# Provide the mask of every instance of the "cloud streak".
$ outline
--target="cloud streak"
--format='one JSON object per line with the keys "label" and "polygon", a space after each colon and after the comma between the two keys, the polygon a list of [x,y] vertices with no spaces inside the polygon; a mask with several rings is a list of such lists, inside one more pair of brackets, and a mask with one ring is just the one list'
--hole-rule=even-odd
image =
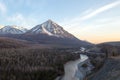
{"label": "cloud streak", "polygon": [[4,3],[0,2],[0,13],[6,13],[7,9],[6,5]]}
{"label": "cloud streak", "polygon": [[[74,27],[80,27],[81,25],[81,23],[85,22],[85,21],[98,15],[101,13],[102,13],[113,8],[118,7],[116,6],[120,5],[120,1],[118,0],[117,1],[110,3],[98,8],[97,9],[93,11],[92,9],[88,9],[90,10],[89,13],[88,13],[83,16],[78,16],[71,19],[66,19],[65,21],[61,22],[63,26],[65,26],[69,29],[73,28]],[[86,11],[85,10],[85,12],[86,12]]]}
{"label": "cloud streak", "polygon": [[120,1],[116,1],[116,2],[111,3],[101,7],[87,15],[82,17],[81,20],[86,20],[95,16],[98,15],[98,14],[108,10],[117,6],[120,5]]}

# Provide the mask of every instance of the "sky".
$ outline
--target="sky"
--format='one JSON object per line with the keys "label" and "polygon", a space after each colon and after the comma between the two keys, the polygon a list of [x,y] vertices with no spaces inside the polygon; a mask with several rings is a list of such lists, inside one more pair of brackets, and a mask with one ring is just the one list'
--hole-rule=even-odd
{"label": "sky", "polygon": [[110,41],[120,41],[120,0],[0,0],[0,25],[15,25],[22,26],[26,28],[30,29],[35,26],[44,22],[49,19],[53,20],[55,22],[60,25],[66,30],[77,37],[78,38],[82,40],[85,40],[94,43],[98,43]]}

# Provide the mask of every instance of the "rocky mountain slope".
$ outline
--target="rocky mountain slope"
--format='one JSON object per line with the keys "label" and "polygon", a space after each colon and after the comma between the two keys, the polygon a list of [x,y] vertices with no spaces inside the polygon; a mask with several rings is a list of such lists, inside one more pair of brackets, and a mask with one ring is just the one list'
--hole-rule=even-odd
{"label": "rocky mountain slope", "polygon": [[50,36],[52,36],[64,38],[64,37],[71,38],[76,38],[74,36],[63,29],[62,27],[51,20],[49,20],[41,24],[36,26],[27,32],[26,34],[46,34]]}

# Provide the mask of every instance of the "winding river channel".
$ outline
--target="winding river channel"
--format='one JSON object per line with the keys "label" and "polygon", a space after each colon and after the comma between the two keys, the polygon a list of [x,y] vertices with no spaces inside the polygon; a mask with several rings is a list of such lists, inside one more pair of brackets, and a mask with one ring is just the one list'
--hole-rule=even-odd
{"label": "winding river channel", "polygon": [[[64,67],[65,74],[64,75],[61,79],[59,78],[55,80],[83,80],[86,75],[86,72],[90,71],[90,67],[89,66],[91,66],[89,60],[88,56],[80,54],[80,58],[74,61],[70,61],[65,64]],[[84,67],[86,68],[80,66],[84,65],[82,64],[87,64],[88,66],[88,67]]]}

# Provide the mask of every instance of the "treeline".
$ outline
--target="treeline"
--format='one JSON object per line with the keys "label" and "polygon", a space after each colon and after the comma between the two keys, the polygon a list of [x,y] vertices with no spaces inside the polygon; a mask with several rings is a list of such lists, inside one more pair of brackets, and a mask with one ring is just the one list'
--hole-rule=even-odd
{"label": "treeline", "polygon": [[79,54],[74,54],[69,52],[69,53],[65,50],[60,50],[54,49],[56,50],[50,49],[35,49],[29,48],[25,48],[23,49],[1,49],[0,52],[0,80],[54,80],[57,76],[65,74],[64,73],[64,67],[63,65],[67,62],[71,60],[73,60],[79,58]]}
{"label": "treeline", "polygon": [[120,46],[107,44],[101,44],[97,46],[100,47],[102,52],[106,53],[106,55],[107,57],[118,56],[120,55]]}

